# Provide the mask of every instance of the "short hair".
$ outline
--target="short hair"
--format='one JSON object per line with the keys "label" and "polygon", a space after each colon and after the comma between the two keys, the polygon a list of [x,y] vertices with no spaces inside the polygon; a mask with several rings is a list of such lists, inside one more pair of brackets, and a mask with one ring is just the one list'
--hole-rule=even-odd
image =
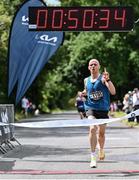
{"label": "short hair", "polygon": [[90,65],[90,62],[94,61],[95,62],[100,66],[100,64],[98,60],[96,59],[91,59],[89,62]]}

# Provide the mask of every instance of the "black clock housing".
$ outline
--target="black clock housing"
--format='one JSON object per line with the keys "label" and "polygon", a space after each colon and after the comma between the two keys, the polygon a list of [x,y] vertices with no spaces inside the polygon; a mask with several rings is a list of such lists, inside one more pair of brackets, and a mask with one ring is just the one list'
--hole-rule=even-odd
{"label": "black clock housing", "polygon": [[29,30],[42,31],[129,31],[133,29],[134,18],[133,17],[133,9],[131,6],[127,6],[109,7],[92,7],[86,6],[88,7],[29,7]]}

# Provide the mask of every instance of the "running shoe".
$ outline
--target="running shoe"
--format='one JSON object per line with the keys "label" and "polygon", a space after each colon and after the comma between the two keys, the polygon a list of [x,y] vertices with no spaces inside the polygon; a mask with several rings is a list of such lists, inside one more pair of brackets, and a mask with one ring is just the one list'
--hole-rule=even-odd
{"label": "running shoe", "polygon": [[91,157],[90,167],[92,168],[96,168],[97,166],[97,164],[96,157],[94,156]]}
{"label": "running shoe", "polygon": [[101,151],[100,149],[98,154],[99,160],[104,160],[105,158],[105,154],[104,150],[101,149]]}

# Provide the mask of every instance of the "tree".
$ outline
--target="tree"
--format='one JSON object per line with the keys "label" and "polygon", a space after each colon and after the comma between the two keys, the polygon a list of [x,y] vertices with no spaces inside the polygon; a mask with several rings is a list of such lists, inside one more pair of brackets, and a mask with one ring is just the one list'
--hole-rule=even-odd
{"label": "tree", "polygon": [[[69,100],[75,96],[78,90],[83,90],[83,79],[90,74],[87,67],[88,61],[92,58],[98,58],[101,62],[101,72],[105,66],[110,73],[113,81],[116,86],[117,92],[116,99],[122,99],[123,95],[129,90],[132,90],[139,82],[138,75],[139,77],[138,67],[139,69],[139,49],[138,51],[139,43],[139,22],[136,23],[133,31],[129,32],[118,33],[110,32],[65,32],[65,39],[63,44],[49,62],[40,73],[28,91],[27,94],[31,99],[37,105],[44,111],[49,111],[55,108],[64,108],[68,107]],[[0,27],[0,76],[4,78],[0,78],[0,101],[4,102],[8,101],[7,94],[7,59],[8,39],[10,27],[12,20],[14,14],[22,1],[20,0],[2,0],[0,3],[0,16],[1,20]],[[121,1],[113,0],[71,0],[67,1],[65,0],[61,0],[62,6],[85,6],[118,5],[129,5],[133,6],[134,10],[135,22],[139,17],[139,0],[119,0]]]}
{"label": "tree", "polygon": [[[87,68],[88,60],[94,57],[100,59],[102,66],[101,71],[103,71],[103,67],[107,67],[107,70],[110,72],[112,80],[114,81],[116,86],[117,92],[116,98],[121,100],[123,96],[128,90],[132,90],[138,81],[137,75],[138,75],[138,53],[138,29],[136,25],[133,31],[129,32],[117,33],[111,32],[107,33],[99,32],[74,32],[66,33],[65,40],[63,45],[52,59],[47,67],[48,75],[45,71],[46,77],[45,81],[47,85],[43,92],[43,98],[46,94],[47,99],[41,100],[47,104],[46,106],[51,108],[57,106],[63,108],[59,101],[64,102],[66,98],[69,98],[69,96],[74,97],[77,91],[83,89],[83,80],[89,73]],[[139,10],[137,5],[139,1],[134,1],[134,2],[130,0],[126,1],[115,1],[107,0],[99,1],[71,0],[69,1],[61,0],[63,6],[82,6],[89,5],[93,6],[98,5],[132,5],[135,10],[135,16],[137,20]],[[58,83],[56,87],[59,87],[55,89],[55,82],[56,78]],[[62,94],[63,92],[64,96],[57,96],[57,94]],[[56,100],[55,101],[55,106],[54,104],[52,99]],[[70,84],[71,88],[64,88],[69,86]],[[134,71],[130,68],[134,68]]]}

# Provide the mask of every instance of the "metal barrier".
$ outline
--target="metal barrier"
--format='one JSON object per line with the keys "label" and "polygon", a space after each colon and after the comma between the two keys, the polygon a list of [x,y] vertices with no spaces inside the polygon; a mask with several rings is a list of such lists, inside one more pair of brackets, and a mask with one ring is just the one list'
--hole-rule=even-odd
{"label": "metal barrier", "polygon": [[15,147],[11,142],[11,141],[15,141],[20,145],[21,145],[16,139],[14,136],[14,126],[13,126],[9,124],[11,123],[14,123],[14,105],[12,104],[0,104],[0,122],[7,123],[8,125],[6,125],[0,126],[0,152],[4,154],[5,153],[9,150],[7,149],[13,149]]}

